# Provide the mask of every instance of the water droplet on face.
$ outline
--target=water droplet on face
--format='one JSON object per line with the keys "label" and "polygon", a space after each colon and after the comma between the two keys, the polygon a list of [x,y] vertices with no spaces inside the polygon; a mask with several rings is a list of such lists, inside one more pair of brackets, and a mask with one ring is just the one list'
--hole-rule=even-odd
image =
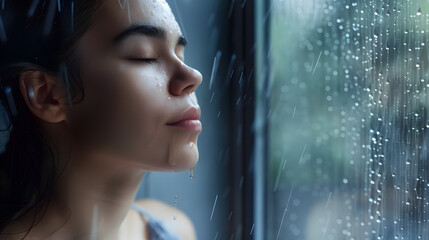
{"label": "water droplet on face", "polygon": [[162,91],[163,85],[163,84],[159,82],[157,85],[158,90]]}
{"label": "water droplet on face", "polygon": [[172,166],[176,166],[177,164],[175,160],[171,159],[169,159],[168,162],[169,165]]}

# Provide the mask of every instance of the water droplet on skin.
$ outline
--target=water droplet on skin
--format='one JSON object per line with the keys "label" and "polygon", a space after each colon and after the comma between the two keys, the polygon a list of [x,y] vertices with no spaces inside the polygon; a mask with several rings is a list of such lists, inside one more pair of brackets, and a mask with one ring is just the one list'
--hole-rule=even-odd
{"label": "water droplet on skin", "polygon": [[177,164],[175,160],[169,159],[168,162],[169,165],[172,166],[176,166]]}
{"label": "water droplet on skin", "polygon": [[162,90],[163,84],[162,83],[158,83],[157,86],[157,87],[161,92]]}

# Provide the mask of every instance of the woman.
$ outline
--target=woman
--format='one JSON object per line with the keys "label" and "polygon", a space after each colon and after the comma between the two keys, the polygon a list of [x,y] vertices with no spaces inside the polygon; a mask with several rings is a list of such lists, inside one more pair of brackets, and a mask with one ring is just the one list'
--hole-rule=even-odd
{"label": "woman", "polygon": [[200,109],[194,92],[203,79],[200,73],[184,64],[184,49],[186,42],[168,4],[163,0],[15,0],[5,2],[4,11],[0,13],[1,69],[1,97],[10,125],[10,139],[0,160],[0,238],[15,239],[195,239],[194,228],[186,215],[160,202],[147,200],[132,203],[145,171],[165,171],[172,172],[193,169],[198,159],[197,137],[201,131]]}

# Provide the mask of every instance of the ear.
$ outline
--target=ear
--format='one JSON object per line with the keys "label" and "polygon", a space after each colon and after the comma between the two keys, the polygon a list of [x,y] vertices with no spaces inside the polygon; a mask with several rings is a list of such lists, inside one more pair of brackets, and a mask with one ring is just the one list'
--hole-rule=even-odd
{"label": "ear", "polygon": [[39,118],[51,123],[57,123],[66,120],[66,109],[68,105],[67,96],[67,91],[64,85],[57,82],[56,78],[44,72],[35,70],[30,70],[21,74],[19,78],[19,84],[21,93],[30,111]]}

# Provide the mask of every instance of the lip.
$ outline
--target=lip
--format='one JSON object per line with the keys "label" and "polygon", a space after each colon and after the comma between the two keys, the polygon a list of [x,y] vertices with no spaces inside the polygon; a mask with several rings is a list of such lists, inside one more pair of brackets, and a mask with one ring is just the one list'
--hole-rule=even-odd
{"label": "lip", "polygon": [[184,120],[174,124],[166,124],[169,126],[179,128],[190,131],[197,132],[201,132],[202,130],[202,125],[200,121],[198,120]]}
{"label": "lip", "polygon": [[178,115],[172,122],[166,124],[169,126],[183,129],[196,132],[201,132],[202,130],[202,125],[200,121],[200,118],[201,112],[200,108],[198,108],[192,107],[187,109]]}

